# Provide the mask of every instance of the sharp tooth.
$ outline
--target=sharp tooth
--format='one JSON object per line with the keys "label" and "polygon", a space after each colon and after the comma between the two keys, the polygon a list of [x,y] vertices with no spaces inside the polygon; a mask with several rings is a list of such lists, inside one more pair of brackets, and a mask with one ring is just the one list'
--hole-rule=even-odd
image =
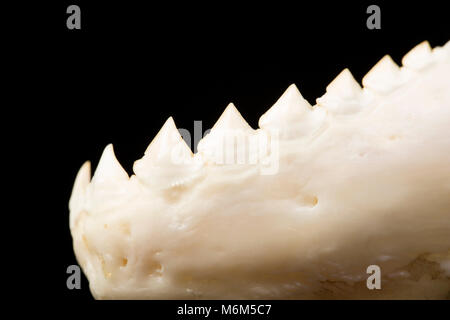
{"label": "sharp tooth", "polygon": [[269,131],[276,130],[279,137],[285,139],[291,139],[305,134],[311,129],[309,123],[312,118],[313,110],[309,102],[305,100],[297,88],[295,84],[291,84],[274,105],[259,118],[259,127],[264,130]]}
{"label": "sharp tooth", "polygon": [[406,54],[402,59],[402,65],[407,68],[414,70],[420,70],[422,69],[431,63],[433,59],[432,52],[431,48],[428,41],[424,41],[415,47]]}
{"label": "sharp tooth", "polygon": [[[169,117],[145,151],[145,155],[150,155],[153,162],[159,161],[159,162],[167,160],[167,156],[171,156],[170,155],[174,146],[179,144],[183,139],[175,124],[172,117]],[[185,151],[190,154],[192,154],[191,149],[184,143]]]}
{"label": "sharp tooth", "polygon": [[397,87],[402,84],[403,80],[401,76],[400,68],[392,59],[389,55],[386,55],[366,74],[362,81],[364,87],[374,91],[378,93],[388,93],[393,90]]}
{"label": "sharp tooth", "polygon": [[242,163],[246,161],[242,157],[247,158],[249,147],[248,145],[249,141],[248,137],[255,132],[248,124],[236,108],[232,102],[226,108],[211,130],[209,134],[199,141],[198,147],[198,151],[203,154],[205,158],[218,164],[231,164]]}
{"label": "sharp tooth", "polygon": [[91,166],[89,161],[86,161],[81,167],[78,172],[76,177],[69,202],[70,218],[70,228],[72,229],[74,225],[74,222],[79,214],[83,207],[86,194],[86,189],[90,182],[91,178]]}
{"label": "sharp tooth", "polygon": [[360,86],[351,73],[347,67],[327,86],[326,90],[329,95],[333,95],[339,97],[339,98],[350,99],[357,97],[361,94],[362,90],[361,86]]}
{"label": "sharp tooth", "polygon": [[361,109],[362,99],[362,89],[349,70],[346,68],[327,86],[325,95],[317,99],[317,104],[324,107],[328,110],[335,114],[350,113]]}
{"label": "sharp tooth", "polygon": [[253,130],[248,124],[237,109],[233,103],[229,103],[228,105],[211,130],[212,135],[214,131],[225,130],[241,130],[249,132]]}
{"label": "sharp tooth", "polygon": [[199,141],[198,150],[203,153],[207,152],[212,147],[218,143],[223,142],[223,138],[227,136],[233,136],[237,134],[249,134],[254,131],[248,124],[236,108],[232,102],[226,108],[213,127],[208,135],[206,135],[203,139]]}
{"label": "sharp tooth", "polygon": [[177,129],[171,116],[166,122],[152,141],[145,152],[144,157],[135,162],[133,168],[137,178],[146,185],[154,187],[163,188],[177,184],[181,184],[197,175],[198,171],[202,165],[201,161],[194,159],[192,152],[185,142]]}
{"label": "sharp tooth", "polygon": [[148,160],[155,164],[167,164],[168,159],[172,163],[179,164],[179,159],[172,159],[172,156],[176,155],[176,152],[180,151],[184,155],[188,157],[192,157],[192,152],[188,146],[187,146],[178,130],[172,117],[169,117],[166,121],[163,126],[147,148],[144,154]]}
{"label": "sharp tooth", "polygon": [[263,129],[271,129],[273,128],[282,129],[290,125],[299,121],[303,117],[305,112],[309,111],[312,108],[308,101],[305,100],[294,83],[287,88],[287,89],[274,105],[259,118],[259,127]]}
{"label": "sharp tooth", "polygon": [[313,133],[323,122],[325,118],[326,112],[323,108],[312,108],[308,101],[304,99],[295,84],[292,84],[283,94],[273,106],[264,114],[260,117],[259,122],[260,128],[266,131],[271,131],[276,130],[279,138],[286,139],[290,139],[308,135]]}
{"label": "sharp tooth", "polygon": [[118,182],[123,181],[127,181],[129,178],[127,173],[122,167],[115,156],[112,144],[108,144],[105,148],[97,166],[95,173],[92,179],[92,183],[96,185],[102,184],[104,183],[108,184],[112,181],[116,181]]}
{"label": "sharp tooth", "polygon": [[128,175],[116,158],[114,152],[112,144],[109,144],[104,150],[100,159],[93,177],[91,183],[87,186],[85,209],[90,212],[97,212],[115,206],[123,200],[127,190],[129,179]]}

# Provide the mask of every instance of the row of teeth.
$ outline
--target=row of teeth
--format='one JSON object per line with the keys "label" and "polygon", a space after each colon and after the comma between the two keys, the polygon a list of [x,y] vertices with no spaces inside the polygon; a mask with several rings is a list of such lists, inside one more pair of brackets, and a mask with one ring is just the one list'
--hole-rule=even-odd
{"label": "row of teeth", "polygon": [[[233,104],[229,104],[208,135],[198,143],[198,152],[194,155],[182,138],[171,116],[165,123],[145,152],[143,158],[135,162],[133,169],[139,181],[146,185],[158,187],[168,187],[181,184],[197,176],[206,163],[215,161],[214,154],[218,149],[222,149],[224,137],[231,137],[234,144],[236,137],[244,137],[248,148],[250,137],[265,137],[264,133],[269,132],[276,133],[282,139],[297,138],[311,133],[321,127],[327,115],[338,116],[358,112],[366,106],[375,104],[381,96],[385,96],[435,63],[448,59],[450,55],[450,40],[445,46],[432,49],[426,40],[415,47],[402,58],[403,67],[399,67],[389,55],[384,56],[362,79],[363,89],[357,82],[348,69],[344,69],[327,87],[324,95],[318,99],[314,108],[303,97],[295,85],[291,85],[271,108],[259,120],[260,129],[255,130],[250,127]],[[105,148],[91,183],[98,184],[122,181],[128,181],[129,177],[115,157],[112,144]],[[90,182],[90,166],[88,162],[82,167],[77,177],[74,188],[75,193],[77,186],[84,189]],[[173,159],[183,159],[177,162]]]}

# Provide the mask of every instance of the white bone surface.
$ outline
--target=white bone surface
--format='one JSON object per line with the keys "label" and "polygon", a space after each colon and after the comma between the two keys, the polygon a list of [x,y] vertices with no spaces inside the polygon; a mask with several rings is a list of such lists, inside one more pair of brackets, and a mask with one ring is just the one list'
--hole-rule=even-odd
{"label": "white bone surface", "polygon": [[[211,132],[199,144],[199,153],[193,155],[178,133],[173,120],[169,119],[134,168],[135,175],[129,177],[115,158],[112,146],[107,146],[91,182],[89,163],[85,163],[77,176],[70,201],[70,225],[76,256],[89,281],[92,294],[99,299],[279,299],[420,298],[441,299],[450,298],[450,46],[429,50],[429,43],[422,43],[404,57],[401,69],[387,55],[364,77],[362,90],[346,68],[327,88],[326,93],[313,107],[303,98],[295,85],[290,86],[276,104],[261,117],[258,130],[251,129],[233,105],[229,106]],[[273,140],[277,137],[277,170],[272,174],[261,174],[261,162],[241,164],[215,163],[210,151],[222,143],[221,136],[241,133],[250,151],[253,137],[265,134]],[[375,264],[382,268],[382,290],[370,290],[366,287],[367,267]]]}

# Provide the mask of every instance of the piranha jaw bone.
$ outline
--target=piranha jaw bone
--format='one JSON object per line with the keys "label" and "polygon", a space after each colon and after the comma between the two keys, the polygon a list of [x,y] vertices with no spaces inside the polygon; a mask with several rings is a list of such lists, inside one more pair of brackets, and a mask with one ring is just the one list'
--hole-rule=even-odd
{"label": "piranha jaw bone", "polygon": [[[233,104],[229,105],[207,136],[200,141],[197,154],[193,154],[181,137],[172,118],[168,119],[143,156],[134,166],[135,175],[129,177],[115,157],[112,145],[106,147],[92,179],[89,161],[82,166],[76,178],[70,201],[70,225],[76,256],[89,280],[94,297],[100,299],[245,299],[449,298],[450,286],[450,44],[433,49],[424,41],[404,56],[401,68],[388,56],[383,57],[363,79],[361,87],[346,68],[326,87],[326,92],[313,107],[303,97],[295,85],[291,85],[271,109],[261,116],[257,131],[250,127]],[[382,290],[368,290],[366,268],[376,264],[382,269]],[[263,172],[269,160],[276,162],[270,171]],[[242,162],[237,155],[241,148],[245,155]]]}

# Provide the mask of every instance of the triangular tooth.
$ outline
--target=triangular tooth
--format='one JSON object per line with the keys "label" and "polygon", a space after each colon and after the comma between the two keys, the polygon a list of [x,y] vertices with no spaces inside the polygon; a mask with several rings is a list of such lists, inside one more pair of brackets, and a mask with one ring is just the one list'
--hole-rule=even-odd
{"label": "triangular tooth", "polygon": [[78,172],[76,176],[71,195],[69,202],[69,208],[72,210],[71,208],[75,202],[83,196],[89,183],[90,183],[91,177],[91,165],[89,161],[86,161],[81,167]]}
{"label": "triangular tooth", "polygon": [[254,134],[255,130],[246,122],[233,103],[230,103],[219,118],[211,130],[198,144],[198,150],[204,157],[207,161],[211,161],[217,164],[243,164],[248,157],[250,136]]}
{"label": "triangular tooth", "polygon": [[253,130],[242,116],[233,103],[229,103],[228,105],[211,130],[211,135],[214,131],[225,130],[238,130],[251,131]]}
{"label": "triangular tooth", "polygon": [[362,105],[364,104],[362,95],[363,93],[362,89],[359,84],[354,78],[350,71],[346,68],[327,86],[325,94],[316,100],[317,104],[336,114],[352,113],[361,109]]}
{"label": "triangular tooth", "polygon": [[378,93],[387,93],[391,91],[401,84],[402,81],[399,67],[392,59],[389,55],[386,55],[365,75],[362,81],[364,87],[374,91]]}
{"label": "triangular tooth", "polygon": [[421,70],[432,62],[432,50],[428,41],[424,41],[416,46],[407,53],[402,59],[402,65],[407,68],[414,70]]}
{"label": "triangular tooth", "polygon": [[356,111],[359,111],[364,103],[363,98],[363,92],[361,87],[347,68],[346,68],[332,81],[330,83],[327,87],[326,93],[321,97],[316,100],[318,105],[323,107],[335,114],[339,114],[352,113]]}
{"label": "triangular tooth", "polygon": [[114,153],[113,145],[109,144],[105,148],[97,166],[96,170],[92,179],[92,183],[96,185],[104,183],[108,183],[112,181],[118,181],[116,182],[124,181],[128,181],[129,178],[127,173],[120,164],[117,159]]}
{"label": "triangular tooth", "polygon": [[276,136],[282,139],[289,139],[312,135],[323,123],[326,114],[326,110],[319,108],[313,108],[306,99],[305,100],[296,86],[292,83],[288,88],[273,106],[260,117],[259,122],[259,127],[268,132],[276,133]]}
{"label": "triangular tooth", "polygon": [[261,116],[259,120],[259,127],[263,129],[276,128],[281,130],[288,125],[299,121],[304,115],[308,111],[312,108],[308,101],[304,99],[295,84],[291,84],[287,89],[272,107]]}
{"label": "triangular tooth", "polygon": [[327,86],[326,91],[328,95],[346,99],[351,99],[357,97],[362,93],[362,89],[358,82],[354,78],[348,68],[346,68]]}
{"label": "triangular tooth", "polygon": [[175,156],[180,155],[188,158],[192,158],[192,152],[183,139],[176,126],[172,117],[169,117],[148,147],[145,152],[143,158],[135,162],[135,167],[139,161],[144,160],[146,163],[159,166],[163,165],[180,164],[184,158],[180,160]]}
{"label": "triangular tooth", "polygon": [[84,200],[86,195],[86,190],[90,182],[91,178],[91,165],[89,161],[86,161],[81,167],[78,172],[76,176],[69,203],[70,217],[70,227],[73,229],[74,221],[78,215],[84,204]]}
{"label": "triangular tooth", "polygon": [[193,176],[197,174],[196,172],[202,164],[195,160],[191,150],[185,142],[177,128],[171,116],[164,124],[147,149],[143,157],[135,162],[133,168],[137,178],[146,185],[160,187],[164,188],[172,185],[178,181],[187,181]]}
{"label": "triangular tooth", "polygon": [[203,139],[199,141],[197,150],[198,149],[201,153],[206,151],[218,143],[223,142],[224,137],[231,137],[235,135],[245,134],[250,134],[254,131],[242,116],[233,103],[229,103],[225,110],[216,122],[210,132]]}
{"label": "triangular tooth", "polygon": [[[170,148],[177,144],[183,140],[181,135],[178,130],[172,117],[169,117],[164,124],[160,130],[151,142],[147,148],[144,154],[147,155],[151,155],[155,160],[159,159],[171,152]],[[191,150],[185,143],[186,151]]]}

